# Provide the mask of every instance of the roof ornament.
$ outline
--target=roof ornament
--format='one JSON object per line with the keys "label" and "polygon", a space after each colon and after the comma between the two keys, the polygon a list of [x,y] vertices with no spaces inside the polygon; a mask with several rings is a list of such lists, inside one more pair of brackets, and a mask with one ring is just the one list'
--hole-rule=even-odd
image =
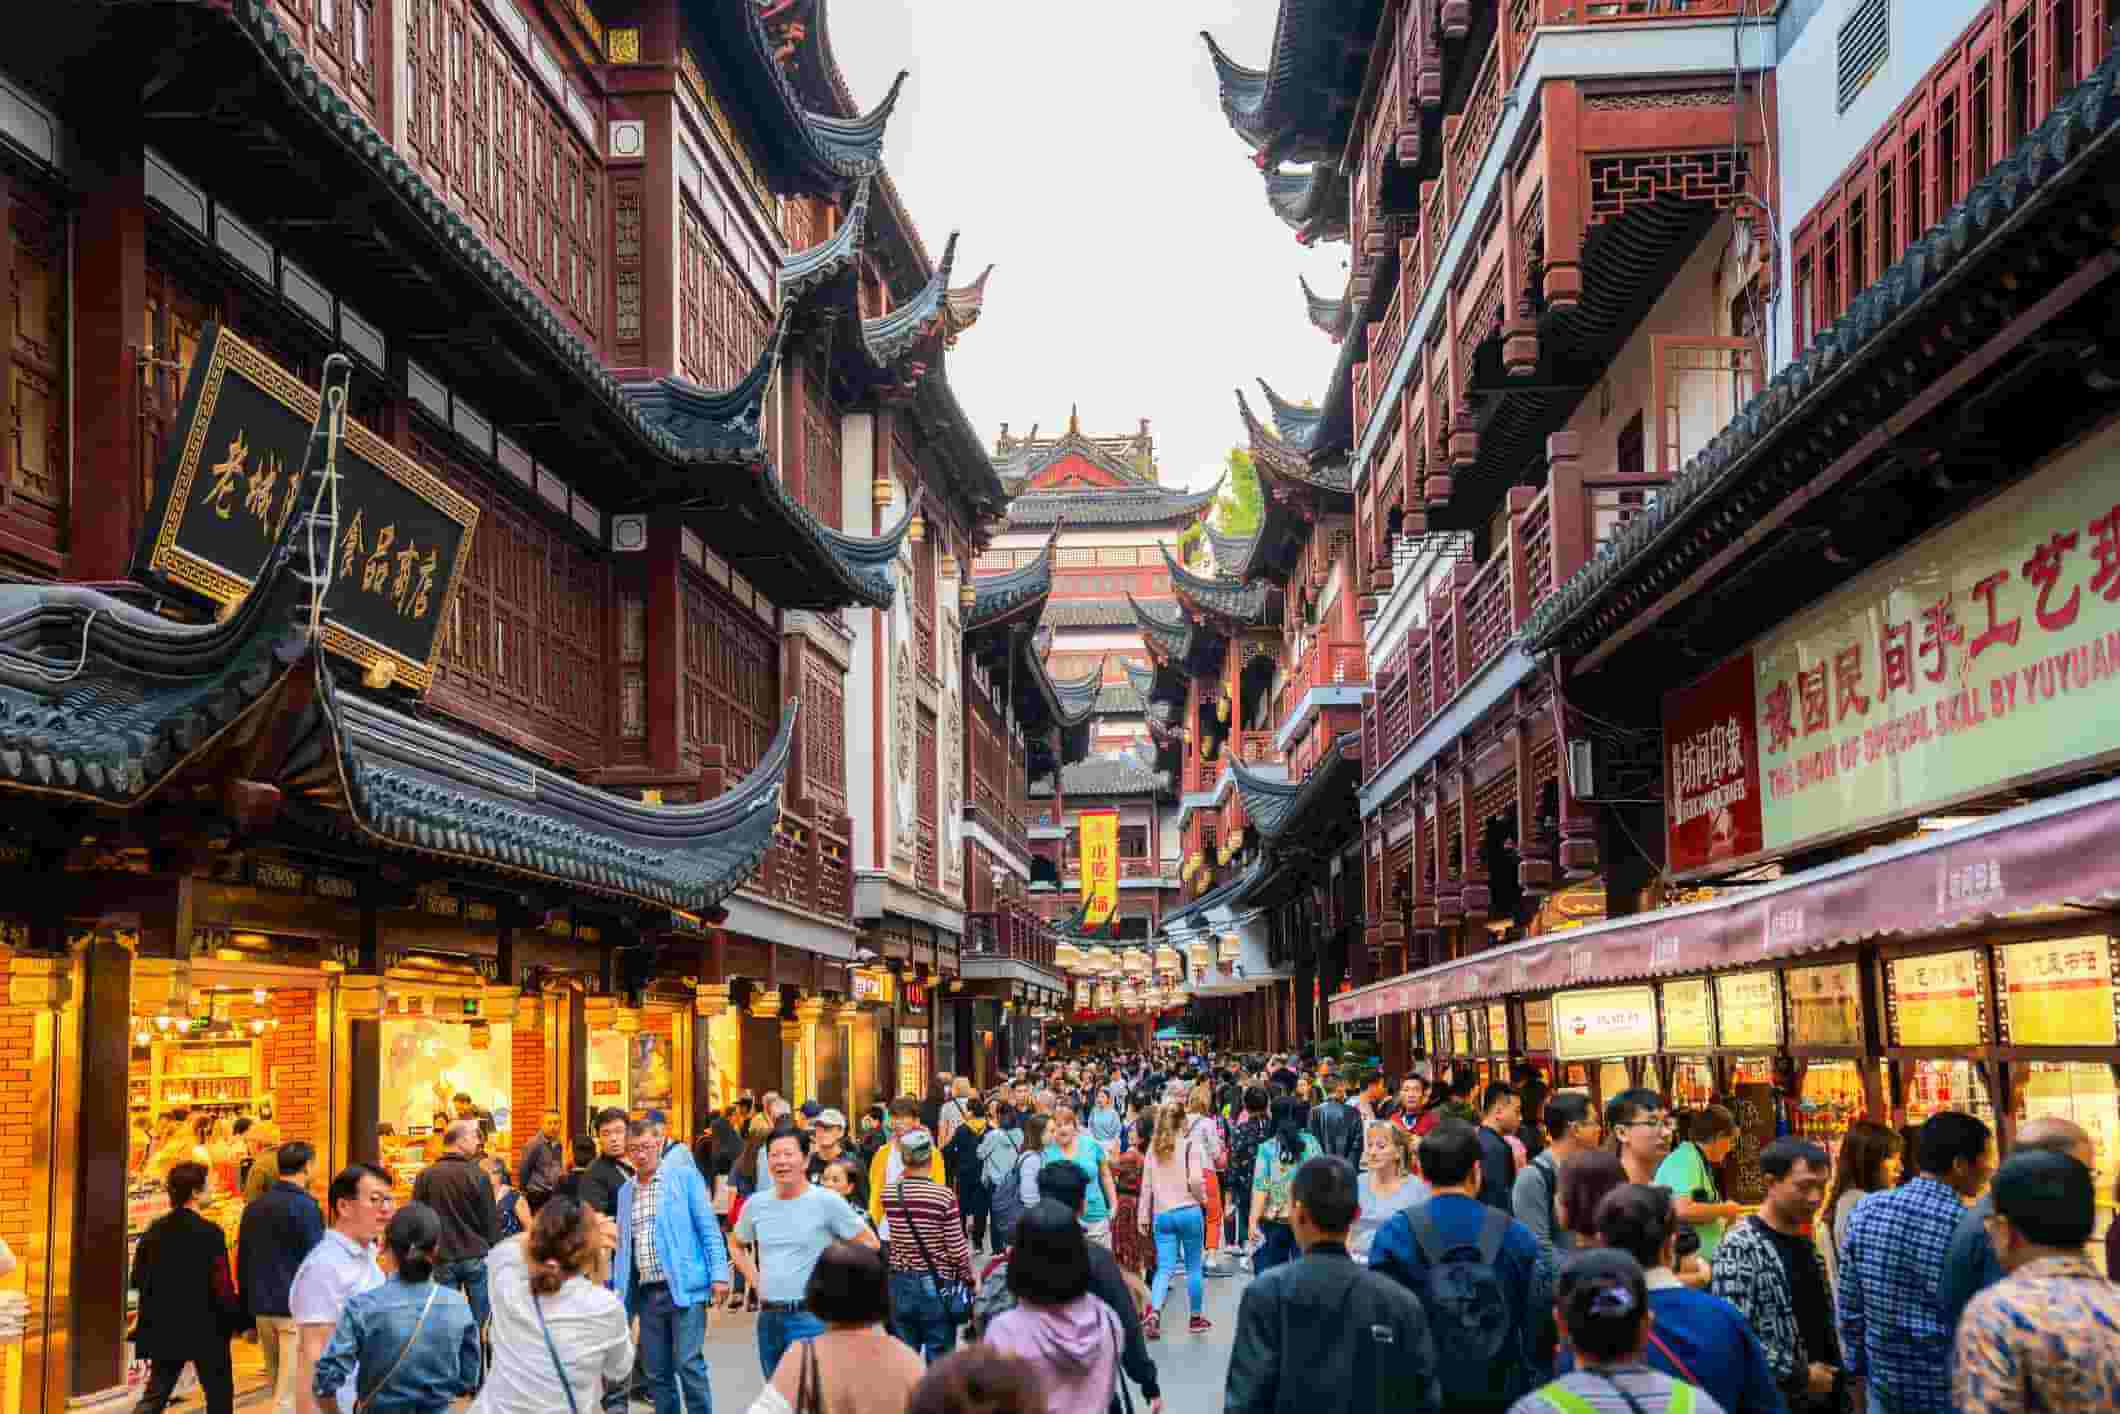
{"label": "roof ornament", "polygon": [[1075,403],[1071,405],[1067,436],[1072,437],[1077,437],[1081,436],[1079,422],[1079,403]]}

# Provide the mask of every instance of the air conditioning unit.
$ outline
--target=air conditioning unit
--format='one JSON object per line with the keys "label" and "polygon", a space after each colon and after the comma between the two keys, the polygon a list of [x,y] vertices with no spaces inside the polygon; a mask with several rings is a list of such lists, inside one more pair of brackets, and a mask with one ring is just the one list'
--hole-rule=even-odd
{"label": "air conditioning unit", "polygon": [[1593,800],[1596,795],[1596,781],[1594,743],[1587,739],[1571,739],[1568,743],[1567,767],[1570,794],[1578,800]]}

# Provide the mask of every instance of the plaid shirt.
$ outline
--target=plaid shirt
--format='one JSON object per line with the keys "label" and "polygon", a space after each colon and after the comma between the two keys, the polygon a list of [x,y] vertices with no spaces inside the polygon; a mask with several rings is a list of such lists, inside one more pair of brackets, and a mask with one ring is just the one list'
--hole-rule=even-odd
{"label": "plaid shirt", "polygon": [[643,1286],[668,1280],[660,1257],[656,1239],[656,1221],[659,1204],[662,1169],[658,1166],[655,1177],[646,1182],[635,1181],[631,1221],[634,1267],[637,1281]]}
{"label": "plaid shirt", "polygon": [[1896,1189],[1867,1196],[1854,1209],[1839,1259],[1838,1325],[1848,1373],[1868,1378],[1881,1398],[1879,1407],[1893,1414],[1952,1414],[1950,1363],[1953,1331],[1943,1312],[1938,1290],[1949,1244],[1966,1207],[1954,1188],[1924,1174]]}

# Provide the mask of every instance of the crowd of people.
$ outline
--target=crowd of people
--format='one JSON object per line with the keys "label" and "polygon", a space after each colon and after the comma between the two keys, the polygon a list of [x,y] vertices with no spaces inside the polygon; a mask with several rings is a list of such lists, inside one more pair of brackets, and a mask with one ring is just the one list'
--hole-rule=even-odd
{"label": "crowd of people", "polygon": [[223,1232],[195,1210],[214,1178],[209,1163],[178,1156],[165,1169],[171,1208],[143,1237],[133,1272],[141,1297],[136,1349],[152,1368],[141,1411],[160,1411],[190,1365],[214,1414],[232,1408],[231,1335],[254,1328],[279,1410],[588,1414],[644,1400],[659,1414],[712,1410],[706,1332],[718,1309],[753,1311],[761,1414],[888,1411],[1080,1414],[1165,1406],[1154,1354],[1170,1315],[1193,1337],[1211,1331],[1206,1281],[1245,1272],[1221,1400],[1232,1411],[1281,1414],[1321,1407],[1463,1414],[1928,1414],[2120,1408],[2120,1295],[2087,1254],[2097,1219],[2090,1135],[2059,1118],[2024,1122],[2004,1163],[1984,1122],[1958,1111],[1937,1114],[1909,1135],[1858,1120],[1832,1158],[1811,1139],[1779,1134],[1750,1155],[1765,1185],[1755,1205],[1726,1196],[1737,1125],[1721,1104],[1677,1116],[1654,1089],[1627,1089],[1596,1109],[1583,1092],[1552,1092],[1534,1067],[1480,1089],[1465,1075],[1387,1077],[1288,1056],[1233,1057],[1169,1050],[1046,1061],[981,1094],[964,1077],[860,1115],[768,1094],[713,1115],[688,1145],[660,1117],[603,1110],[571,1145],[551,1113],[512,1169],[485,1149],[491,1131],[473,1114],[450,1120],[402,1206],[383,1171],[357,1163],[322,1182],[311,1146],[293,1141],[246,1157],[264,1178],[244,1212],[233,1266]]}

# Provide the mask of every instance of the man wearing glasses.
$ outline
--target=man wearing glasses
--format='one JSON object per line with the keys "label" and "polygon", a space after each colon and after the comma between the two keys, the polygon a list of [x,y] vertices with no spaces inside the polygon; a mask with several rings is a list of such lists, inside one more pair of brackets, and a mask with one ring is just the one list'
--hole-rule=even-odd
{"label": "man wearing glasses", "polygon": [[1657,1170],[1665,1156],[1674,1123],[1666,1112],[1663,1098],[1658,1092],[1644,1088],[1633,1088],[1621,1092],[1608,1101],[1605,1111],[1605,1124],[1618,1140],[1618,1152],[1629,1182],[1653,1186]]}
{"label": "man wearing glasses", "polygon": [[634,1175],[620,1191],[617,1204],[619,1239],[613,1262],[613,1286],[640,1323],[638,1349],[655,1414],[712,1410],[709,1375],[703,1348],[709,1311],[727,1297],[731,1279],[730,1261],[704,1181],[689,1157],[664,1161],[664,1144],[647,1121],[632,1121],[627,1128]]}
{"label": "man wearing glasses", "polygon": [[[320,1414],[313,1388],[316,1363],[326,1348],[346,1304],[353,1295],[381,1286],[386,1277],[376,1259],[376,1244],[394,1212],[390,1175],[375,1166],[358,1162],[340,1171],[331,1181],[326,1195],[333,1223],[299,1267],[290,1288],[290,1314],[300,1333],[296,1403],[297,1414]],[[356,1368],[338,1393],[339,1408],[350,1410],[356,1407],[358,1376]]]}

